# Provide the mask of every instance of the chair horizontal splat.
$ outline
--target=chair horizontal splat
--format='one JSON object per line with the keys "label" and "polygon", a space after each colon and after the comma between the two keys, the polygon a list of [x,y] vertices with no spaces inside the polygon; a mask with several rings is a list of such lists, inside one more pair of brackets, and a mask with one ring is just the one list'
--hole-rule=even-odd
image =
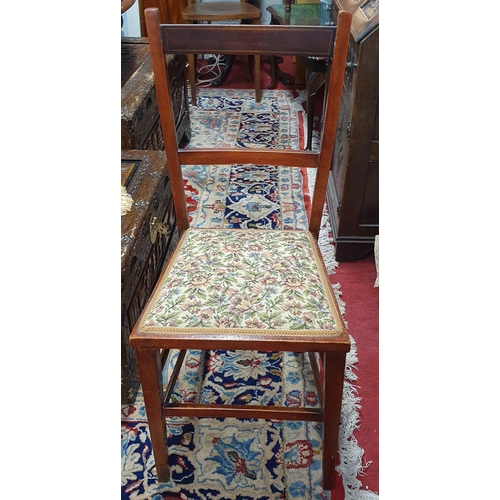
{"label": "chair horizontal splat", "polygon": [[194,149],[196,150],[182,149],[179,152],[179,158],[182,164],[191,165],[202,164],[209,154],[212,164],[250,163],[254,165],[275,165],[297,167],[317,168],[319,155],[312,151],[287,150],[287,155],[283,154],[283,150],[230,148],[204,149]]}
{"label": "chair horizontal splat", "polygon": [[336,28],[332,26],[304,26],[236,25],[194,24],[192,25],[162,25],[162,40],[165,53],[197,53],[201,54],[220,53],[226,53],[238,55],[274,55],[278,53],[282,55],[301,56],[331,57],[333,47],[332,42],[335,37]]}

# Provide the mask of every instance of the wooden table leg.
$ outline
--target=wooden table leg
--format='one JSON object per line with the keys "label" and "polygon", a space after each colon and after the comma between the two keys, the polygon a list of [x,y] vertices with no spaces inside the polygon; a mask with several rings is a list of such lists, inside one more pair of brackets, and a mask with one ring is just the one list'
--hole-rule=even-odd
{"label": "wooden table leg", "polygon": [[284,72],[279,68],[278,61],[278,56],[270,56],[271,76],[271,81],[268,85],[268,89],[274,89],[276,86],[276,80],[281,81],[285,85],[293,85],[294,81],[293,77],[289,74]]}
{"label": "wooden table leg", "polygon": [[324,60],[316,58],[309,58],[306,59],[306,106],[307,124],[308,128],[307,131],[307,139],[306,150],[311,150],[312,144],[312,137],[314,118],[314,107],[315,97],[320,88],[324,85],[326,77],[326,64]]}
{"label": "wooden table leg", "polygon": [[[276,78],[280,81],[285,85],[290,85],[294,84],[294,80],[292,76],[284,72],[279,68],[278,62],[278,56],[272,54],[269,58],[269,62],[271,67],[271,81],[268,85],[267,89],[272,89],[276,88]],[[272,14],[270,25],[280,25],[281,23]]]}
{"label": "wooden table leg", "polygon": [[163,393],[162,380],[161,376],[162,370],[161,355],[159,349],[136,349],[137,357],[143,394],[154,458],[157,472],[158,482],[168,482],[170,477],[168,465],[168,456],[166,423],[162,407]]}
{"label": "wooden table leg", "polygon": [[191,102],[193,106],[197,106],[196,85],[196,79],[197,81],[196,72],[196,55],[192,54],[188,54],[187,59],[188,57],[188,77],[190,86],[191,94]]}
{"label": "wooden table leg", "polygon": [[275,89],[276,87],[276,73],[277,63],[276,56],[271,55],[270,57],[269,55],[269,61],[271,72],[271,81],[268,85],[267,89]]}
{"label": "wooden table leg", "polygon": [[255,98],[257,103],[261,102],[261,97],[260,76],[260,55],[254,55],[254,80],[255,94]]}
{"label": "wooden table leg", "polygon": [[324,406],[323,410],[324,414],[323,429],[323,490],[332,490],[335,482],[335,469],[337,458],[339,430],[343,390],[346,353],[325,353],[324,358]]}

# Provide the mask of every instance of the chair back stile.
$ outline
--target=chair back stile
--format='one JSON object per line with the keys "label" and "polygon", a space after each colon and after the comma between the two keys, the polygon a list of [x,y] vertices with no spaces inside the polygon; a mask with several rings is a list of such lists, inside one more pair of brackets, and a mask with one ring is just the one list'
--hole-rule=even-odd
{"label": "chair back stile", "polygon": [[[232,164],[273,165],[292,167],[317,168],[316,184],[313,192],[309,230],[317,240],[320,227],[335,139],[347,53],[352,14],[345,12],[339,14],[337,27],[330,26],[224,25],[197,24],[187,25],[161,25],[157,8],[148,8],[145,13],[157,93],[161,127],[163,132],[169,174],[171,178],[173,198],[179,233],[183,233],[189,226],[189,222],[181,169],[181,164]],[[323,115],[324,121],[320,142],[319,152],[290,150],[227,148],[184,149],[178,148],[174,135],[164,132],[176,128],[170,95],[168,91],[169,85],[164,54],[186,54],[195,53],[204,54],[219,53],[223,51],[237,55],[272,55],[276,53],[294,56],[312,56],[332,58]]]}
{"label": "chair back stile", "polygon": [[179,235],[189,228],[187,205],[185,199],[182,171],[178,151],[176,136],[165,132],[169,130],[175,130],[175,121],[169,89],[169,83],[164,50],[162,46],[159,17],[159,12],[157,8],[148,8],[145,12],[145,17],[148,33],[158,105],[160,122],[163,136],[169,176],[172,189],[172,196]]}
{"label": "chair back stile", "polygon": [[329,175],[335,142],[342,90],[348,50],[352,14],[342,11],[339,15],[333,58],[333,62],[330,66],[330,73],[327,80],[325,110],[329,110],[324,115],[324,120],[321,132],[318,168],[312,200],[312,209],[309,224],[309,230],[317,239],[321,224],[323,203],[325,199]]}

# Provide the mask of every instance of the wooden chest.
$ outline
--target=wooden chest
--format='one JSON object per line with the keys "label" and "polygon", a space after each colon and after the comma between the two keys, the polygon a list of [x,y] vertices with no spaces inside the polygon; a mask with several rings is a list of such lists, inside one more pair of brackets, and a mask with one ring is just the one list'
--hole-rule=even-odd
{"label": "wooden chest", "polygon": [[[151,59],[147,38],[122,38],[121,47],[121,148],[125,150],[134,149],[163,149],[163,138],[161,132]],[[186,80],[184,76],[185,60],[183,56],[176,56],[168,55],[166,58],[168,71],[172,82],[171,95],[175,113],[178,142],[185,143],[189,141],[191,136]]]}
{"label": "wooden chest", "polygon": [[171,194],[171,188],[166,167],[166,158],[163,151],[132,150],[121,152],[122,183],[134,201],[132,208],[121,220],[121,371],[121,393],[122,405],[134,402],[139,384],[139,378],[135,353],[129,346],[129,335],[156,283],[159,273],[178,240],[176,225]]}
{"label": "wooden chest", "polygon": [[[365,0],[354,15],[349,46],[334,154],[327,190],[327,200],[338,261],[350,261],[364,257],[373,250],[375,237],[379,232],[379,134],[378,130],[379,116],[379,51],[378,0]],[[337,18],[340,0],[333,0],[331,13],[334,23]]]}

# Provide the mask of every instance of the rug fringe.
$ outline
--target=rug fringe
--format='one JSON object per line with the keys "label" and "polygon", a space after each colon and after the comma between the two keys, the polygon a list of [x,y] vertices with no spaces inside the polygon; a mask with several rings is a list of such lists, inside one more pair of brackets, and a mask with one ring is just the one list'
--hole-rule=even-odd
{"label": "rug fringe", "polygon": [[327,206],[325,202],[323,212],[320,232],[318,238],[318,244],[320,248],[326,268],[329,274],[333,274],[338,266],[339,265],[335,258],[335,248],[333,244],[334,240],[330,230],[329,217]]}
{"label": "rug fringe", "polygon": [[363,465],[362,460],[364,453],[364,449],[360,447],[354,435],[354,431],[360,428],[360,421],[359,410],[361,407],[360,402],[361,398],[357,396],[357,387],[351,383],[357,380],[357,376],[354,372],[355,366],[358,360],[356,343],[353,337],[350,335],[351,349],[347,356],[344,387],[343,392],[343,400],[341,412],[341,423],[339,437],[339,448],[340,462],[336,469],[342,477],[345,495],[345,500],[367,500],[379,498],[377,494],[367,490],[361,490],[362,483],[358,478],[372,462],[367,462]]}
{"label": "rug fringe", "polygon": [[[364,449],[360,448],[353,432],[359,428],[360,424],[359,410],[361,407],[360,402],[361,398],[356,395],[358,387],[351,383],[357,381],[357,376],[354,371],[358,362],[356,342],[350,334],[351,349],[346,357],[346,363],[341,414],[341,421],[339,435],[339,448],[340,462],[335,470],[341,475],[345,494],[345,500],[375,500],[379,498],[378,494],[367,490],[361,490],[362,483],[358,478],[372,462],[367,462],[363,465],[362,460],[364,453]],[[333,274],[338,266],[335,256],[334,240],[331,234],[327,205],[325,203],[318,241],[321,253],[329,274]],[[345,315],[346,304],[341,298],[342,293],[340,283],[331,284],[342,315]],[[345,327],[349,327],[344,319]],[[313,184],[315,179],[311,178]]]}

